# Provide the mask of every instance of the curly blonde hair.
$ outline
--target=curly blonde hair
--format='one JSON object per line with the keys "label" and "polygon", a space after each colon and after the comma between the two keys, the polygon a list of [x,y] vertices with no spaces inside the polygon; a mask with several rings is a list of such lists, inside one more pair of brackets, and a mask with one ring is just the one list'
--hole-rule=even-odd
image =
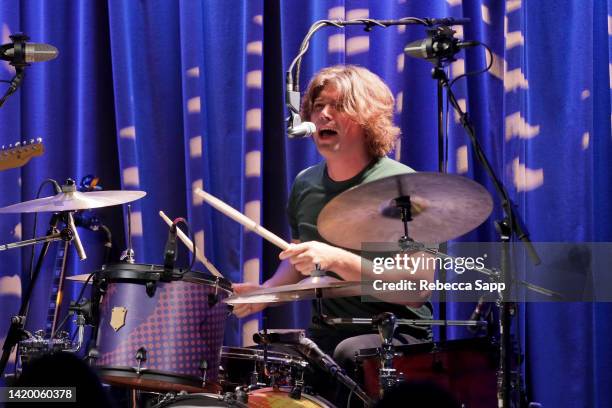
{"label": "curly blonde hair", "polygon": [[306,120],[310,120],[314,102],[325,86],[331,85],[340,93],[341,99],[337,108],[343,111],[364,129],[368,153],[373,157],[383,157],[393,150],[396,141],[400,133],[400,129],[393,124],[394,98],[389,88],[377,75],[362,67],[351,65],[337,65],[320,70],[311,80],[303,97],[301,107],[301,116]]}

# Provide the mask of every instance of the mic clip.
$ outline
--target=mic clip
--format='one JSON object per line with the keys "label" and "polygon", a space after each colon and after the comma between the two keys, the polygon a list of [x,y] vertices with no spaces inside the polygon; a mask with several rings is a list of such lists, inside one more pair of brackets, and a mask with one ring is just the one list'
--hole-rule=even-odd
{"label": "mic clip", "polygon": [[289,111],[290,116],[286,118],[287,126],[287,133],[289,138],[293,138],[296,136],[292,134],[292,129],[302,124],[301,118],[299,114],[300,98],[300,93],[301,92],[287,89],[286,94],[286,105]]}

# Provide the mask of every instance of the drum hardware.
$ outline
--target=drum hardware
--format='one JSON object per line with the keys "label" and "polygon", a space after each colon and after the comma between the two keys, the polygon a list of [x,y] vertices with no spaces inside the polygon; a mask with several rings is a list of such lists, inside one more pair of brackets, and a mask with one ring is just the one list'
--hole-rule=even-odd
{"label": "drum hardware", "polygon": [[120,258],[121,261],[132,264],[135,262],[133,246],[132,245],[132,234],[131,211],[131,206],[129,203],[127,206],[127,221],[128,235],[127,233],[128,239],[127,248],[121,253]]}
{"label": "drum hardware", "polygon": [[204,359],[200,364],[200,369],[202,373],[202,378],[201,376],[202,384],[203,389],[206,385],[206,381],[208,366],[207,360]]}
{"label": "drum hardware", "polygon": [[138,364],[137,367],[133,367],[134,371],[135,371],[136,375],[140,375],[141,371],[143,371],[147,369],[142,367],[142,364],[147,361],[147,352],[146,348],[142,347],[141,347],[136,351],[135,358]]}
{"label": "drum hardware", "polygon": [[397,321],[395,315],[387,312],[375,317],[373,320],[373,324],[377,326],[382,343],[380,353],[381,366],[379,376],[380,390],[379,397],[382,398],[385,392],[396,385],[400,381],[397,374],[397,370],[393,366],[393,361],[395,354],[395,349],[392,343],[396,328],[398,327]]}

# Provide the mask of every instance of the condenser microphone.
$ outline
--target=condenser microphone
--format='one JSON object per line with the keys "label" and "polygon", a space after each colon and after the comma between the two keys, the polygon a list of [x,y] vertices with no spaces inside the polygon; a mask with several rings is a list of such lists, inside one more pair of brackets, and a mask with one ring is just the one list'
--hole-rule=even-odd
{"label": "condenser microphone", "polygon": [[58,52],[57,48],[49,44],[39,43],[28,43],[29,37],[23,34],[19,33],[10,36],[12,43],[6,44],[0,46],[0,59],[8,61],[12,65],[18,67],[26,66],[33,62],[43,62],[51,60],[58,56]]}

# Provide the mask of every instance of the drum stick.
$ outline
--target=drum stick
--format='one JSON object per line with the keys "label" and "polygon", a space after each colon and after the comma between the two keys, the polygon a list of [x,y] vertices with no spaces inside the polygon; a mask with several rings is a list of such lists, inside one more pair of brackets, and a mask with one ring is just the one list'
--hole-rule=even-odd
{"label": "drum stick", "polygon": [[200,189],[201,188],[195,188],[194,193],[203,198],[206,202],[219,211],[230,218],[239,223],[249,230],[252,231],[266,240],[283,250],[289,249],[290,244],[278,236],[264,228],[240,212],[236,210],[219,199]]}
{"label": "drum stick", "polygon": [[[209,272],[215,276],[223,278],[223,276],[212,263],[211,264],[201,251],[197,251],[196,256],[197,260],[201,262],[206,268]],[[180,239],[185,245],[193,254],[194,251],[194,244],[188,237],[181,229],[177,227],[177,235]],[[172,221],[164,212],[160,210],[159,213],[160,217],[170,226],[172,225]]]}

